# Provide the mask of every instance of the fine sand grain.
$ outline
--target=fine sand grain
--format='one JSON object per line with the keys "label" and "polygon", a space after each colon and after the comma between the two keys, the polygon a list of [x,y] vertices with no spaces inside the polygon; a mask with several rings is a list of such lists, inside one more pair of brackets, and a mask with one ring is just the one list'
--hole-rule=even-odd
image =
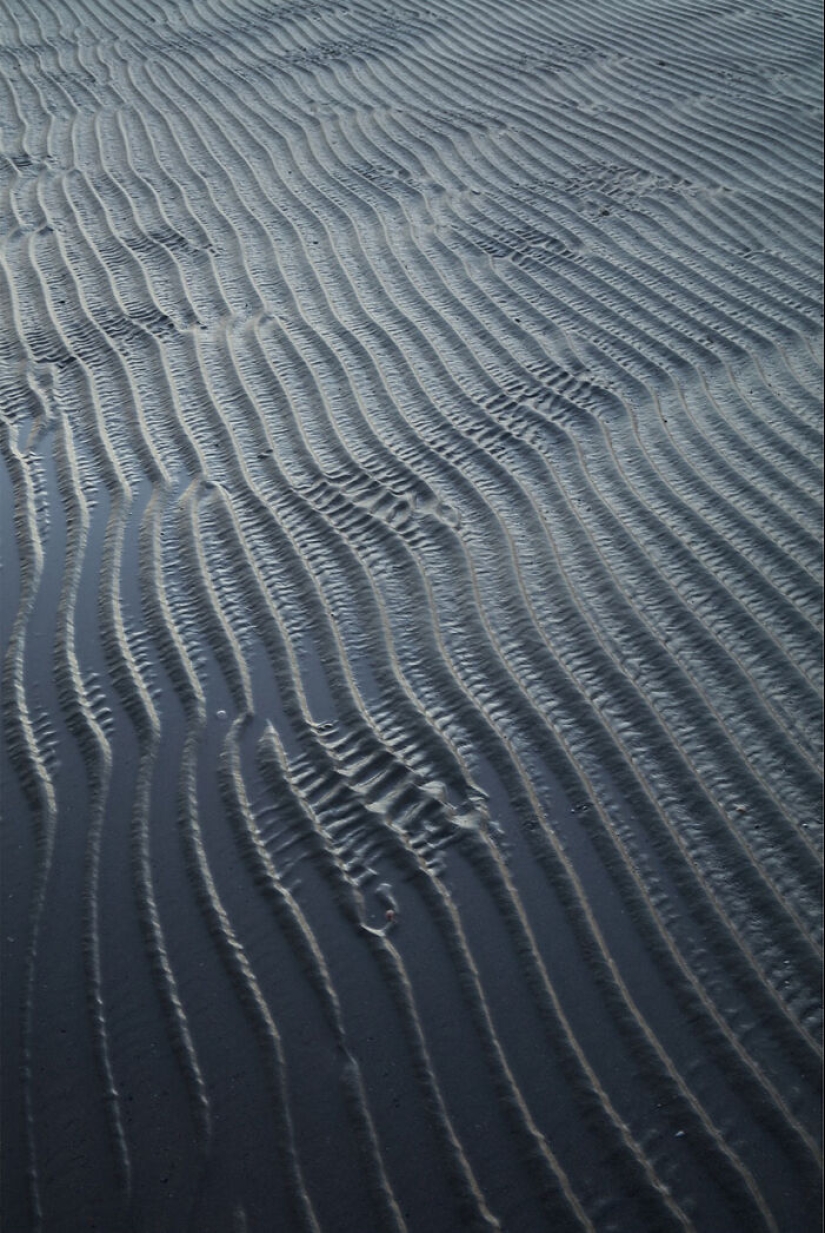
{"label": "fine sand grain", "polygon": [[2,1224],[7,1233],[492,1233],[811,1233],[819,1227],[821,1036],[821,5],[717,0],[353,0],[0,0],[0,403],[3,657]]}

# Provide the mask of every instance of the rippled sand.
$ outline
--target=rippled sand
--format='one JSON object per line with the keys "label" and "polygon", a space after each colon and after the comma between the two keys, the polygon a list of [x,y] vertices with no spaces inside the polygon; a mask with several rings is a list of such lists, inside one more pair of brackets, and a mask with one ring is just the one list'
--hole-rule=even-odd
{"label": "rippled sand", "polygon": [[3,1225],[11,1233],[453,1233],[461,1229],[526,1233],[811,1233],[819,1227],[821,1036],[821,12],[818,4],[433,0],[429,4],[241,0],[0,0],[3,755]]}

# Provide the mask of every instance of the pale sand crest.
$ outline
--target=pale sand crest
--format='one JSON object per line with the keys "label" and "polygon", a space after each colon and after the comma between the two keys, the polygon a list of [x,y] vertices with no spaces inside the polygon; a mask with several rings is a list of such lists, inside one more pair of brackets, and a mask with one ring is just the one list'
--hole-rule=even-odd
{"label": "pale sand crest", "polygon": [[180,0],[0,0],[3,730],[3,1224],[11,1233],[284,1231],[451,1233],[458,1229],[808,1233],[819,1226],[821,1038],[821,16],[819,4],[453,1],[413,4]]}

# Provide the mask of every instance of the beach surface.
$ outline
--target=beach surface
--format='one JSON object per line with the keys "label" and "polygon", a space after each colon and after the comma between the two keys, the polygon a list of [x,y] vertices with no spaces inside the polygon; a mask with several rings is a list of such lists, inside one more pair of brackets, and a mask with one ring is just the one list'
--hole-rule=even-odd
{"label": "beach surface", "polygon": [[2,685],[2,1226],[10,1233],[816,1233],[821,1205],[822,550],[821,5],[811,2],[600,0],[354,0],[0,0],[0,486]]}

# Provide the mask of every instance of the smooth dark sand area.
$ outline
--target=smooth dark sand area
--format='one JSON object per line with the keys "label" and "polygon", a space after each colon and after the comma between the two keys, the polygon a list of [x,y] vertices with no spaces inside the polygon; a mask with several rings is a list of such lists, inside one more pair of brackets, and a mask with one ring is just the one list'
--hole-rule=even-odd
{"label": "smooth dark sand area", "polygon": [[822,551],[821,4],[718,0],[0,0],[0,510],[2,677],[2,1230],[25,1233],[816,1233],[821,1204]]}

